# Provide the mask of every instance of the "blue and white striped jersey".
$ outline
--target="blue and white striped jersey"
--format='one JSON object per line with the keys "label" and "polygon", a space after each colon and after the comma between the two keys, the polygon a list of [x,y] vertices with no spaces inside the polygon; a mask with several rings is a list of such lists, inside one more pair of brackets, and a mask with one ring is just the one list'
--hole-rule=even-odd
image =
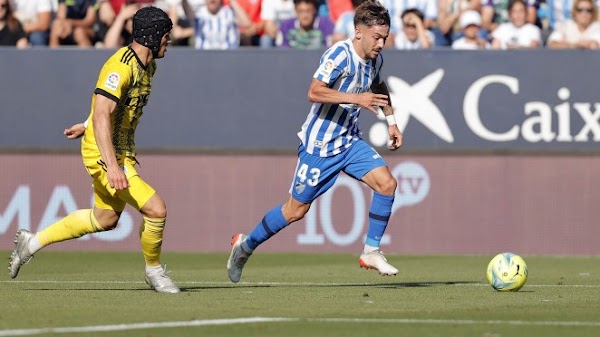
{"label": "blue and white striped jersey", "polygon": [[[311,110],[298,135],[307,152],[322,157],[327,157],[337,155],[352,145],[352,143],[360,138],[359,132],[358,119],[360,112],[360,106],[353,104],[331,104],[313,103]],[[382,82],[380,72],[383,62],[381,52],[376,60],[364,60],[359,57],[352,44],[352,40],[348,39],[335,44],[326,51],[321,58],[319,67],[312,77],[326,83],[329,88],[336,89],[340,92],[351,93],[361,93],[370,91],[371,84],[378,84]]]}
{"label": "blue and white striped jersey", "polygon": [[216,14],[213,14],[208,11],[207,6],[202,6],[196,11],[195,30],[195,49],[229,49],[238,48],[240,43],[239,38],[239,31],[236,22],[233,10],[228,6],[222,6]]}

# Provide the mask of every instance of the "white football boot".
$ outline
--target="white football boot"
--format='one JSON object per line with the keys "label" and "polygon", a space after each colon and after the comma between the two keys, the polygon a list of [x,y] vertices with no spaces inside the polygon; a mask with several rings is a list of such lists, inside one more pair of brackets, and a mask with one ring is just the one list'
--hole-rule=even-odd
{"label": "white football boot", "polygon": [[161,266],[160,268],[146,272],[145,277],[145,282],[153,289],[157,292],[164,293],[179,293],[180,289],[178,288],[167,274],[166,269]]}
{"label": "white football boot", "polygon": [[17,233],[14,241],[15,247],[9,259],[9,267],[8,267],[11,278],[16,278],[21,267],[25,264],[29,262],[33,257],[28,248],[28,243],[35,235],[24,229],[20,229]]}
{"label": "white football boot", "polygon": [[367,269],[374,269],[378,271],[380,275],[386,276],[397,275],[398,273],[398,269],[389,264],[386,259],[382,252],[378,249],[369,253],[362,253],[359,259],[359,263],[360,267]]}
{"label": "white football boot", "polygon": [[241,245],[247,236],[243,234],[237,234],[232,237],[232,241],[231,243],[232,247],[230,255],[228,259],[227,264],[228,275],[231,281],[235,283],[239,282],[242,272],[243,268],[251,254],[246,252],[242,249]]}

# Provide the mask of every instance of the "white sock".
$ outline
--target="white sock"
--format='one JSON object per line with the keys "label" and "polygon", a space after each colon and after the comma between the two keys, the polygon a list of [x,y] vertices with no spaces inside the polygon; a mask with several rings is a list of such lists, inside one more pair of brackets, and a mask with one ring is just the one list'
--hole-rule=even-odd
{"label": "white sock", "polygon": [[28,249],[30,253],[32,255],[41,249],[42,247],[38,238],[37,235],[35,235],[29,240],[28,245]]}
{"label": "white sock", "polygon": [[363,248],[364,253],[368,253],[367,254],[374,251],[379,250],[379,247],[376,247],[365,244],[364,249]]}
{"label": "white sock", "polygon": [[147,274],[148,273],[155,273],[161,271],[163,269],[162,266],[163,265],[153,266],[149,266],[147,264],[145,268]]}

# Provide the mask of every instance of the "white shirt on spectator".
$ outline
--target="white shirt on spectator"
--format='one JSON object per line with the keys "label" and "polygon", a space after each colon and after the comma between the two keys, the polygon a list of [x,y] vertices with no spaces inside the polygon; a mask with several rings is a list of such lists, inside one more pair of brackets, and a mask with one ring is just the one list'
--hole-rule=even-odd
{"label": "white shirt on spectator", "polygon": [[[187,17],[183,8],[182,4],[182,0],[165,0],[165,2],[169,8],[170,7],[176,6],[177,8],[177,14],[179,18],[187,18]],[[200,8],[201,7],[206,5],[206,1],[204,0],[188,0],[188,3],[194,13],[197,13]]]}
{"label": "white shirt on spectator", "polygon": [[[463,37],[456,40],[452,43],[452,49],[463,50],[476,50],[481,49],[476,42],[470,41],[468,40],[464,37]],[[484,48],[482,49],[489,49],[490,47],[490,43],[486,43]]]}
{"label": "white shirt on spectator", "polygon": [[203,6],[196,12],[195,27],[195,49],[231,49],[239,47],[239,30],[236,23],[233,10],[228,6],[222,6],[216,14],[213,14],[208,11],[207,6]]}
{"label": "white shirt on spectator", "polygon": [[492,37],[500,41],[502,49],[507,49],[508,44],[523,47],[530,47],[533,41],[537,41],[541,43],[541,34],[540,30],[537,26],[527,23],[521,27],[517,27],[511,22],[500,24],[492,33]]}
{"label": "white shirt on spectator", "polygon": [[15,11],[15,15],[18,20],[23,24],[29,23],[33,23],[37,22],[38,13],[49,12],[53,12],[53,5],[52,0],[14,0]]}
{"label": "white shirt on spectator", "polygon": [[600,44],[600,21],[592,22],[584,32],[580,32],[575,21],[569,20],[558,25],[548,38],[548,43],[552,41],[562,41],[570,43],[576,43],[581,40],[597,40]]}
{"label": "white shirt on spectator", "polygon": [[[394,44],[396,49],[408,50],[423,49],[422,44],[418,38],[414,41],[410,41],[401,29],[398,34],[395,35]],[[433,33],[426,29],[425,34],[427,39],[433,46],[434,37]]]}
{"label": "white shirt on spectator", "polygon": [[261,10],[261,20],[270,20],[274,21],[278,24],[283,20],[294,18],[296,17],[295,8],[293,0],[263,0]]}
{"label": "white shirt on spectator", "polygon": [[391,19],[391,26],[390,28],[393,33],[399,32],[402,24],[401,14],[407,9],[415,8],[420,10],[423,14],[425,20],[429,19],[436,20],[438,16],[438,0],[380,0],[381,3],[389,10]]}

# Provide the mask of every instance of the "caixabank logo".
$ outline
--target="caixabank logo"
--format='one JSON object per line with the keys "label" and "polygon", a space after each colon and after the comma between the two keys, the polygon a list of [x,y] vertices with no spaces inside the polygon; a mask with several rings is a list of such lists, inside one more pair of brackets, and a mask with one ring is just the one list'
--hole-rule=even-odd
{"label": "caixabank logo", "polygon": [[[499,74],[484,75],[463,86],[454,84],[464,84],[464,78],[445,78],[445,69],[437,69],[412,84],[397,76],[389,76],[387,80],[395,115],[399,128],[404,132],[410,120],[420,123],[437,145],[442,141],[448,146],[475,145],[484,147],[497,144],[514,145],[566,145],[574,147],[591,147],[600,141],[600,103],[594,103],[571,100],[572,91],[582,87],[584,82],[573,89],[566,86],[554,86],[540,76],[536,90],[529,88],[522,88],[518,77]],[[387,127],[382,116],[379,116],[381,121],[372,125],[369,130],[369,140],[376,146],[384,146],[387,136]],[[541,88],[546,91],[545,97],[552,96],[552,102],[544,101],[535,95]],[[436,102],[432,97],[436,91],[441,91],[440,102]],[[462,99],[458,104],[455,96]],[[426,146],[432,144],[420,144]]]}

